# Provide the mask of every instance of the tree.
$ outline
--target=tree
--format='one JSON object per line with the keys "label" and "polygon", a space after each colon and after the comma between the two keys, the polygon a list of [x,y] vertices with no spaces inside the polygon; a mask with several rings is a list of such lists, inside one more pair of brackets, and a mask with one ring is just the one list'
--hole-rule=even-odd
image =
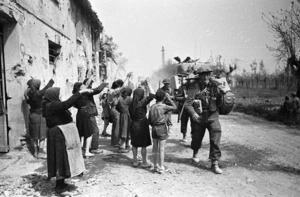
{"label": "tree", "polygon": [[250,65],[252,72],[253,72],[251,76],[251,82],[253,88],[254,86],[254,79],[257,79],[256,72],[257,68],[257,64],[256,59],[255,61],[254,59]]}
{"label": "tree", "polygon": [[264,84],[264,87],[266,90],[267,86],[267,73],[265,67],[265,65],[262,59],[259,63],[259,73],[263,80]]}
{"label": "tree", "polygon": [[262,17],[268,26],[269,30],[272,32],[276,42],[277,42],[277,46],[273,47],[267,46],[269,50],[274,52],[274,56],[278,62],[286,62],[286,66],[289,67],[292,73],[297,79],[297,95],[300,96],[300,59],[299,55],[300,37],[300,0],[291,2],[291,6],[289,10],[279,10],[276,14],[272,13],[268,13],[267,15],[263,13]]}

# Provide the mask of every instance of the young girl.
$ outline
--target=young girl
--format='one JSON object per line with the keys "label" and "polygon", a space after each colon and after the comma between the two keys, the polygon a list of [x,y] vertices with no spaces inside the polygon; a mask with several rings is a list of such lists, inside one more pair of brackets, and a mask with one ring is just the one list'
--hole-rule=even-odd
{"label": "young girl", "polygon": [[148,80],[146,84],[149,89],[150,95],[145,98],[144,91],[144,89],[140,88],[135,89],[133,94],[133,98],[129,108],[130,114],[132,120],[130,130],[131,128],[131,142],[133,154],[133,166],[136,167],[140,164],[139,163],[137,157],[138,151],[138,147],[142,147],[142,158],[143,162],[142,167],[147,168],[152,166],[147,161],[147,152],[146,147],[150,145],[151,145],[151,140],[148,120],[146,116],[147,112],[147,105],[152,101],[155,96],[153,93],[153,90]]}
{"label": "young girl", "polygon": [[[125,153],[129,152],[129,148],[130,132],[130,127],[131,119],[129,113],[129,106],[132,100],[131,96],[132,90],[131,88],[127,87],[123,89],[123,90],[121,93],[121,97],[119,98],[118,103],[116,107],[117,110],[120,114],[120,120],[119,124],[120,124],[119,130],[120,134],[120,145],[119,152],[121,153]],[[125,146],[126,143],[126,148]]]}

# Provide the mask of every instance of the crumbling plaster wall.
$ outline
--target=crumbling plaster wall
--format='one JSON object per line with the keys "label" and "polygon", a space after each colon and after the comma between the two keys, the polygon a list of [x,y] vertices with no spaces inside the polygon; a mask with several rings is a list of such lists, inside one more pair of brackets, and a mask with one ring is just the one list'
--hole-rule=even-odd
{"label": "crumbling plaster wall", "polygon": [[[53,68],[56,71],[55,82],[54,86],[60,87],[63,98],[70,97],[74,82],[78,81],[79,71],[78,66],[83,67],[82,72],[86,71],[87,67],[92,65],[91,24],[81,16],[82,32],[81,47],[78,48],[75,24],[73,18],[73,12],[78,11],[72,0],[59,1],[62,2],[58,8],[52,1],[38,0],[28,2],[26,1],[17,0],[17,6],[21,11],[22,20],[18,20],[16,24],[5,25],[5,58],[7,82],[7,95],[12,98],[8,102],[8,122],[11,129],[9,133],[9,142],[11,148],[18,146],[23,135],[27,134],[28,109],[27,105],[24,101],[24,92],[27,87],[27,82],[31,77],[41,79],[41,88],[43,88],[52,76]],[[61,45],[61,52],[58,57],[55,65],[49,64],[49,54],[48,39],[60,45]],[[75,117],[75,112],[72,108],[73,117]],[[84,54],[83,58],[80,54]]]}

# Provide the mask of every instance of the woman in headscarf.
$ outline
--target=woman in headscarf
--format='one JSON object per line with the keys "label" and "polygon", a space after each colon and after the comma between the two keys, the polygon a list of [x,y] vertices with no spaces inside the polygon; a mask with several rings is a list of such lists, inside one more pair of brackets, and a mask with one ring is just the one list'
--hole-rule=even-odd
{"label": "woman in headscarf", "polygon": [[145,92],[143,88],[138,88],[134,90],[132,102],[131,102],[129,110],[130,112],[130,116],[132,120],[130,129],[131,133],[131,142],[133,154],[133,166],[136,167],[140,164],[139,163],[137,157],[138,151],[138,147],[141,147],[142,159],[143,160],[142,167],[147,168],[152,166],[147,162],[147,152],[146,147],[150,145],[151,145],[151,140],[148,120],[146,116],[147,112],[147,106],[154,98],[155,97],[154,92],[148,80],[146,84],[146,86],[149,90],[149,96],[145,97],[144,92]]}
{"label": "woman in headscarf", "polygon": [[34,157],[38,158],[42,158],[46,159],[46,153],[44,149],[47,128],[45,119],[42,116],[42,96],[43,98],[45,92],[48,88],[52,87],[54,83],[53,79],[54,75],[53,76],[44,88],[40,90],[41,81],[38,79],[31,79],[27,82],[28,88],[24,95],[26,99],[26,100],[30,107],[29,122],[29,134],[33,148],[34,148]]}
{"label": "woman in headscarf", "polygon": [[121,153],[125,153],[129,152],[129,148],[130,148],[129,144],[130,136],[130,127],[131,119],[129,113],[129,106],[131,102],[132,98],[131,99],[132,89],[128,87],[126,87],[122,90],[121,95],[120,99],[119,97],[118,103],[116,107],[117,110],[120,114],[120,119],[119,123],[120,127],[119,133],[120,137],[120,145],[119,152]]}
{"label": "woman in headscarf", "polygon": [[68,185],[65,183],[65,179],[76,176],[82,173],[85,169],[84,162],[82,156],[80,141],[78,133],[76,126],[73,122],[71,114],[68,109],[74,105],[76,101],[80,99],[82,93],[91,93],[93,90],[85,89],[80,90],[65,101],[60,101],[60,88],[56,87],[52,87],[47,90],[44,95],[42,104],[43,110],[43,115],[46,119],[46,124],[49,129],[47,135],[47,156],[48,178],[56,177],[56,184],[55,189],[60,192],[67,188]]}
{"label": "woman in headscarf", "polygon": [[[95,118],[98,114],[96,106],[94,99],[94,95],[98,94],[106,87],[107,83],[103,83],[97,87],[93,89],[91,93],[85,93],[75,102],[74,107],[78,109],[76,117],[76,124],[81,140],[81,146],[83,147],[85,141],[85,152],[84,156],[89,157],[94,156],[94,153],[98,153],[97,151],[99,144],[99,129],[97,125],[96,118]],[[91,88],[91,84],[87,87],[85,86],[89,84],[86,84],[87,80],[84,80],[83,83],[79,82],[76,82],[73,87],[73,92],[71,93],[75,94],[78,93],[81,89],[90,88]],[[92,145],[93,135],[95,135],[95,139],[93,144]],[[90,109],[93,108],[93,110]]]}

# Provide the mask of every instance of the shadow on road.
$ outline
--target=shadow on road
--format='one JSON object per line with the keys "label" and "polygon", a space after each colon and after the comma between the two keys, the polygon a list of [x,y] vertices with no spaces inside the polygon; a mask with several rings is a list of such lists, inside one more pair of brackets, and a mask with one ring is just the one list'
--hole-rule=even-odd
{"label": "shadow on road", "polygon": [[228,152],[226,153],[233,157],[231,157],[225,160],[224,159],[225,164],[229,167],[243,167],[251,170],[264,171],[276,171],[286,173],[291,173],[296,175],[300,175],[300,169],[292,166],[287,166],[283,164],[279,164],[273,161],[268,160],[268,158],[272,156],[274,153],[270,150],[267,149],[263,150],[259,150],[238,144],[234,144],[230,143],[232,144],[226,144],[222,146],[222,150]]}

